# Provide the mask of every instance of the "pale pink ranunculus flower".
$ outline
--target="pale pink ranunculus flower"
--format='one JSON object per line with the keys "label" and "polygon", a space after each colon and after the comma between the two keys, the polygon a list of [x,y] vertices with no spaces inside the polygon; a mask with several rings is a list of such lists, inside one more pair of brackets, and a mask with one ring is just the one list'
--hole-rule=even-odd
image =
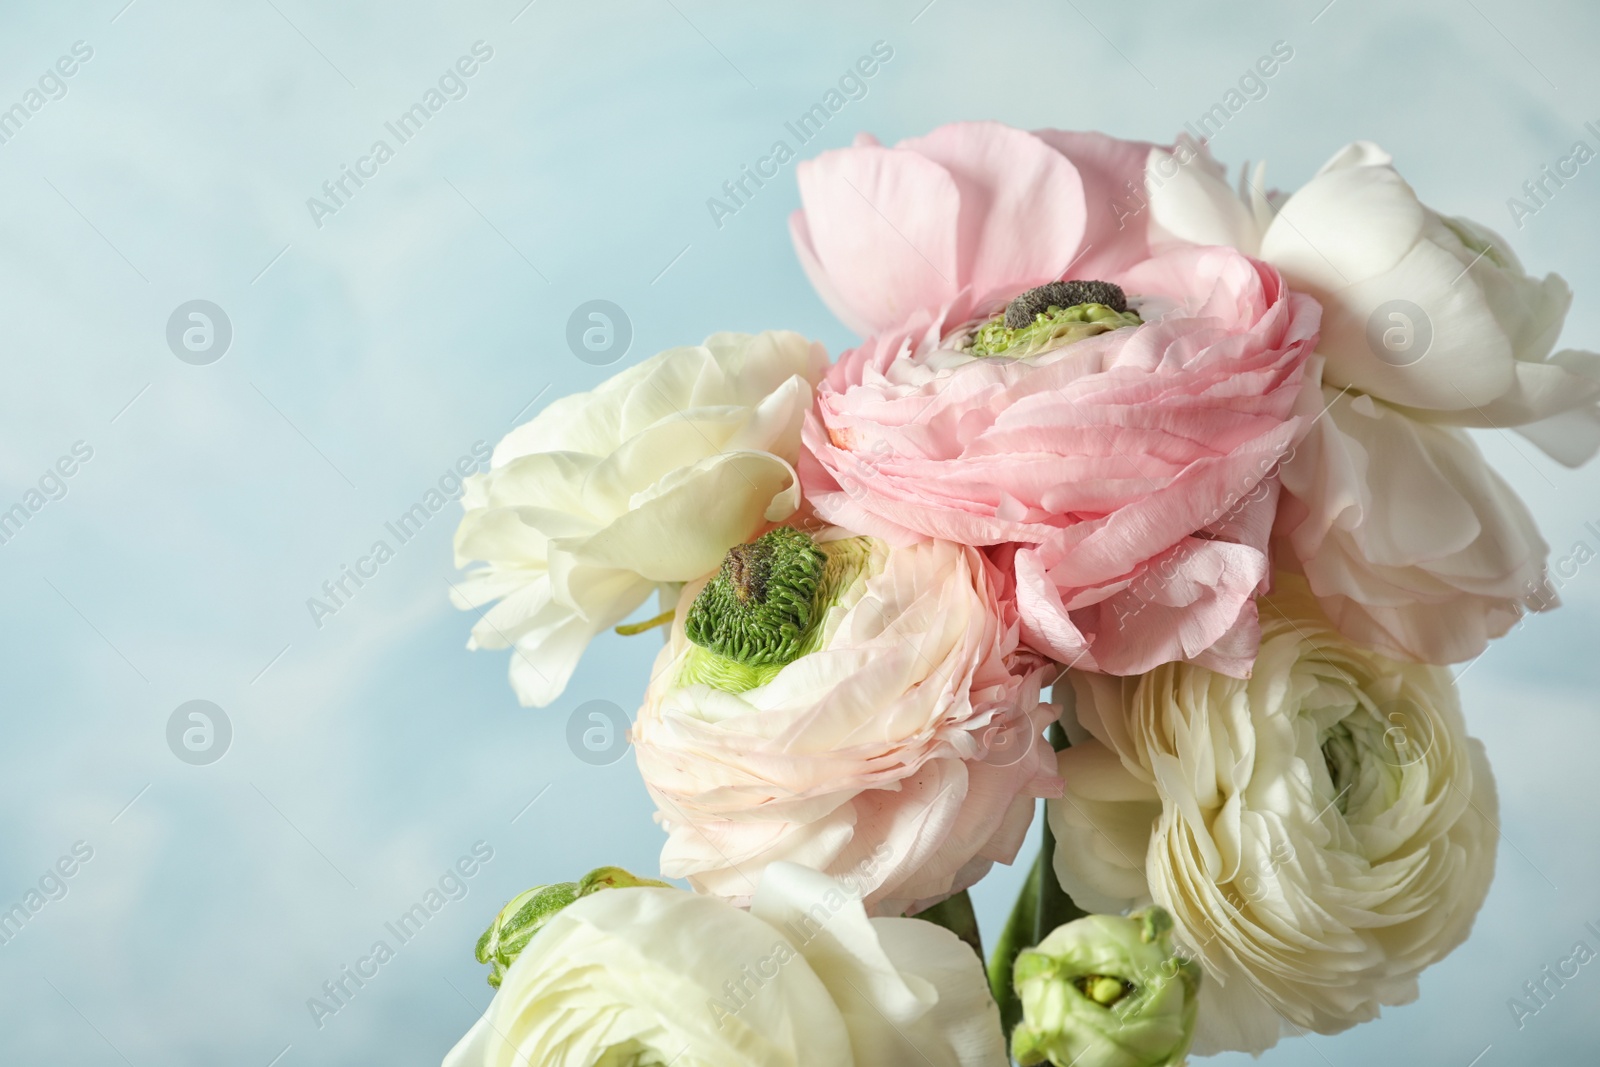
{"label": "pale pink ranunculus flower", "polygon": [[915,313],[959,304],[970,308],[1008,300],[1021,291],[1062,277],[1105,278],[1148,257],[1147,226],[1128,223],[1125,201],[1142,186],[1152,144],[1115,139],[1099,133],[1053,130],[1025,131],[989,121],[947,124],[888,148],[862,133],[852,147],[826,152],[796,168],[802,207],[791,216],[791,232],[799,258],[820,296],[843,322],[865,337],[898,325]]}
{"label": "pale pink ranunculus flower", "polygon": [[1114,674],[1137,674],[1165,662],[1189,659],[1231,675],[1246,676],[1259,638],[1254,602],[1270,575],[1267,546],[1277,502],[1276,465],[1303,427],[1292,412],[1318,332],[1320,310],[1314,299],[1289,291],[1276,271],[1229,248],[1191,248],[1162,253],[1112,277],[1146,321],[1022,358],[974,355],[961,349],[972,322],[994,308],[960,322],[961,309],[915,313],[905,325],[844,354],[825,377],[804,427],[800,471],[806,497],[820,517],[900,545],[932,537],[995,548],[991,555],[1013,577],[1025,642],[1064,664]]}
{"label": "pale pink ranunculus flower", "polygon": [[688,640],[684,621],[704,582],[685,587],[670,637],[631,733],[638,764],[668,838],[660,862],[665,876],[686,878],[695,889],[745,903],[769,864],[797,862],[845,880],[875,915],[920,910],[976,883],[995,862],[1011,863],[1024,841],[1038,797],[1060,795],[1052,751],[1042,734],[1051,716],[1039,693],[1051,670],[1042,658],[1019,646],[1016,613],[996,589],[1002,578],[979,550],[945,541],[927,541],[901,548],[831,529],[817,538],[849,564],[828,594],[806,652],[751,689],[685,680],[706,675],[706,650]]}

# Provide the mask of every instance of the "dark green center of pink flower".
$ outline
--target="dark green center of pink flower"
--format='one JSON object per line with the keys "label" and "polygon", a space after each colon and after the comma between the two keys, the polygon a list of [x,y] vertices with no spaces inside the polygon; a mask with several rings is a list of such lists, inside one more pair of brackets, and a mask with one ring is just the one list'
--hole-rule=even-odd
{"label": "dark green center of pink flower", "polygon": [[1120,287],[1110,282],[1094,280],[1053,281],[1026,291],[1015,298],[1007,306],[1004,318],[1005,326],[1014,330],[1025,328],[1034,322],[1037,316],[1047,313],[1051,308],[1066,309],[1085,304],[1098,304],[1120,313],[1127,310],[1126,295]]}
{"label": "dark green center of pink flower", "polygon": [[1021,359],[1058,349],[1094,335],[1141,324],[1143,319],[1129,308],[1125,292],[1113,283],[1094,280],[1054,281],[1026,291],[1012,300],[1002,313],[976,327],[971,334],[956,342],[956,347],[978,357],[1004,356],[1013,359]]}
{"label": "dark green center of pink flower", "polygon": [[716,576],[702,590],[690,608],[685,624],[686,637],[699,646],[749,667],[780,666],[796,659],[816,613],[817,592],[827,559],[826,553],[806,534],[787,526],[774,529],[751,543],[736,546],[728,552]]}

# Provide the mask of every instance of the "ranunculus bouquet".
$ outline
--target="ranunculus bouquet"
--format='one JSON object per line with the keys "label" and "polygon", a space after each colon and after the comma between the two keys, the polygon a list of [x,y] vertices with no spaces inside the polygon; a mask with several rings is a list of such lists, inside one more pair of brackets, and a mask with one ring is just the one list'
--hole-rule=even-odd
{"label": "ranunculus bouquet", "polygon": [[[1154,1067],[1221,1050],[1263,1051],[1290,1034],[1339,1032],[1417,996],[1419,974],[1466,938],[1495,868],[1497,796],[1483,746],[1469,735],[1450,671],[1533,612],[1553,607],[1543,540],[1513,489],[1487,466],[1467,429],[1513,429],[1568,466],[1600,448],[1600,355],[1553,348],[1571,297],[1560,277],[1531,278],[1495,233],[1425,207],[1376,145],[1347,146],[1296,193],[1266,191],[1259,168],[1232,186],[1204,148],[969,122],[887,147],[868,137],[801,165],[792,236],[804,268],[826,303],[866,340],[835,360],[796,333],[724,334],[644,360],[589,393],[562,398],[506,437],[464,495],[458,602],[480,610],[474,647],[514,647],[510,680],[524,704],[551,704],[596,633],[666,628],[630,740],[666,838],[659,871],[688,890],[607,867],[579,881],[529,889],[495,918],[478,949],[499,992],[447,1065],[865,1065]],[[967,890],[996,864],[1014,862],[1042,806],[1044,847],[986,967]],[[619,626],[655,593],[667,610],[647,623]]]}

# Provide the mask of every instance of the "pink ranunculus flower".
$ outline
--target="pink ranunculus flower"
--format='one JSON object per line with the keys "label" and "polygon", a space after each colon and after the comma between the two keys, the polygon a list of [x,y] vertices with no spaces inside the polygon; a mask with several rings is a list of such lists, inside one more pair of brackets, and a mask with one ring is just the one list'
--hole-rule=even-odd
{"label": "pink ranunculus flower", "polygon": [[798,165],[797,178],[803,207],[791,216],[791,233],[801,262],[821,297],[843,322],[865,337],[896,326],[916,312],[953,305],[982,306],[1063,276],[1103,279],[1148,257],[1147,226],[1127,222],[1129,193],[1141,191],[1152,145],[1088,132],[1042,130],[1031,133],[993,122],[961,122],[943,126],[889,148],[863,133],[852,147],[828,152]]}
{"label": "pink ranunculus flower", "polygon": [[931,537],[996,548],[992,556],[1012,573],[1025,642],[1062,663],[1112,674],[1138,674],[1166,661],[1191,660],[1227,674],[1246,676],[1259,638],[1253,598],[1265,589],[1270,570],[1267,547],[1278,497],[1276,466],[1303,428],[1292,412],[1318,332],[1320,309],[1313,299],[1290,291],[1274,269],[1226,248],[1192,248],[1165,253],[1114,276],[1143,323],[1107,330],[1020,357],[974,354],[972,321],[954,322],[948,313],[918,313],[902,328],[845,353],[823,381],[803,431],[800,477],[812,506],[824,519],[901,545]]}
{"label": "pink ranunculus flower", "polygon": [[1060,796],[1053,751],[1042,736],[1051,712],[1038,698],[1052,668],[1020,644],[1014,608],[997,591],[1002,578],[979,550],[945,541],[926,541],[903,548],[829,527],[811,536],[785,526],[732,551],[717,575],[684,588],[674,626],[631,734],[638,764],[668,836],[660,864],[666,876],[687,878],[695,889],[745,903],[770,863],[797,862],[843,879],[875,915],[920,910],[976,883],[995,862],[1010,863],[1023,843],[1039,796]]}

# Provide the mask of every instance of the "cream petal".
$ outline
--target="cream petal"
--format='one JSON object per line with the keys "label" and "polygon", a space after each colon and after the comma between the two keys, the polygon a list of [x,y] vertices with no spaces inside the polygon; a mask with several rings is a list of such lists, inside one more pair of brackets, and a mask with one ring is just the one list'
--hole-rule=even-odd
{"label": "cream petal", "polygon": [[576,557],[591,565],[627,569],[652,582],[687,582],[717,568],[729,548],[745,541],[762,523],[774,500],[797,485],[793,469],[775,456],[761,452],[726,453],[700,461],[689,471],[677,473],[669,483],[633,500],[633,508],[588,538],[560,542]]}
{"label": "cream petal", "polygon": [[1575,468],[1590,460],[1600,449],[1600,354],[1568,349],[1541,361],[1518,360],[1514,365],[1514,385],[1495,400],[1465,411],[1442,412],[1407,408],[1406,413],[1416,419],[1461,426],[1488,428],[1513,428],[1563,465]]}
{"label": "cream petal", "polygon": [[1228,183],[1221,166],[1204,151],[1186,143],[1178,153],[1160,148],[1152,148],[1146,169],[1145,184],[1148,197],[1152,244],[1185,243],[1233,247],[1248,255],[1258,255],[1264,230],[1249,207],[1242,202]]}
{"label": "cream petal", "polygon": [[1348,637],[1400,657],[1435,663],[1456,662],[1480,654],[1489,639],[1506,631],[1526,609],[1547,608],[1542,577],[1548,550],[1525,506],[1461,431],[1415,421],[1366,397],[1340,399],[1331,387],[1324,387],[1330,405],[1281,472],[1287,499],[1279,525],[1325,609]]}
{"label": "cream petal", "polygon": [[505,438],[493,453],[490,471],[467,481],[462,494],[466,510],[455,539],[457,566],[484,561],[452,594],[456,603],[477,608],[499,598],[475,627],[472,648],[518,644],[518,660],[510,665],[514,683],[523,702],[545,704],[559,694],[587,640],[633,611],[661,583],[684,583],[715,569],[730,546],[741,543],[765,524],[785,520],[800,507],[800,484],[793,466],[812,386],[827,370],[824,349],[789,331],[770,331],[760,334],[716,333],[700,345],[667,350],[619,373],[590,392],[559,399]]}
{"label": "cream petal", "polygon": [[751,411],[748,418],[728,440],[725,447],[733,451],[747,450],[768,452],[793,464],[798,458],[802,424],[812,401],[812,390],[805,378],[795,375],[762,399]]}
{"label": "cream petal", "polygon": [[1600,452],[1600,406],[1585,406],[1516,427],[1519,434],[1533,443],[1552,458],[1568,467],[1575,468],[1587,462]]}
{"label": "cream petal", "polygon": [[604,629],[573,615],[560,625],[550,629],[538,641],[519,641],[510,659],[508,672],[512,689],[523,706],[544,707],[555,701],[564,690],[584,651],[593,638]]}
{"label": "cream petal", "polygon": [[1145,857],[1154,825],[1162,808],[1157,790],[1130,774],[1117,755],[1098,742],[1089,740],[1058,753],[1058,769],[1067,789],[1062,799],[1047,801],[1047,819],[1059,845],[1053,864],[1058,881],[1079,906],[1097,912],[1117,913],[1140,904],[1150,896],[1145,877]]}
{"label": "cream petal", "polygon": [[[1326,358],[1325,383],[1349,387],[1396,405],[1468,412],[1499,397],[1514,385],[1514,345],[1473,278],[1463,276],[1464,267],[1450,252],[1431,242],[1418,242],[1388,271],[1333,288],[1285,272],[1291,285],[1305,285],[1324,307],[1323,323],[1318,352]],[[1382,338],[1391,335],[1401,348],[1422,343],[1425,332],[1432,337],[1420,358],[1404,350],[1391,355]],[[1368,334],[1375,317],[1381,326],[1376,348]],[[1383,310],[1394,300],[1410,305]]]}
{"label": "cream petal", "polygon": [[860,903],[844,895],[834,880],[792,863],[776,863],[768,867],[751,907],[752,914],[781,930],[804,932],[797,944],[806,961],[832,993],[850,1031],[857,1063],[927,1063],[937,1067],[991,1067],[1004,1061],[1004,1039],[979,959],[948,930],[915,919],[868,919]]}
{"label": "cream petal", "polygon": [[490,1011],[486,1010],[457,1044],[445,1056],[441,1067],[480,1067],[488,1062],[491,1049],[492,1025],[490,1018]]}
{"label": "cream petal", "polygon": [[848,1030],[826,987],[788,945],[782,933],[756,918],[716,900],[670,889],[628,888],[595,893],[566,907],[549,922],[509,968],[489,1010],[485,1056],[460,1063],[460,1067],[510,1067],[514,1063],[535,1063],[550,1067],[587,1067],[616,1050],[650,1051],[663,1062],[691,1053],[689,1062],[714,1067],[797,1067],[820,1055],[828,1062],[854,1064]]}
{"label": "cream petal", "polygon": [[[1394,269],[1420,240],[1426,220],[1425,211],[1408,184],[1389,166],[1378,163],[1371,157],[1355,160],[1348,147],[1323,171],[1286,201],[1262,239],[1260,256],[1277,267],[1291,281],[1322,291],[1335,291]],[[1334,165],[1339,160],[1348,160],[1350,165]]]}
{"label": "cream petal", "polygon": [[1257,1055],[1275,1046],[1287,1028],[1272,1007],[1250,984],[1242,973],[1226,977],[1209,973],[1201,984],[1192,1055],[1203,1057],[1232,1050]]}

